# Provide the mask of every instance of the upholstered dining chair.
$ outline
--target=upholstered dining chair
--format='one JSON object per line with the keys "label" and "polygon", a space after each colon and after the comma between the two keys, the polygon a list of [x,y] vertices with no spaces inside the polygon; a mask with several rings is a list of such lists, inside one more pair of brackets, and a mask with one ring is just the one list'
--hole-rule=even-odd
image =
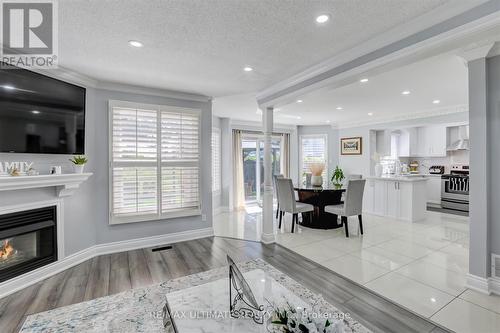
{"label": "upholstered dining chair", "polygon": [[277,218],[280,213],[280,209],[279,202],[277,186],[276,179],[280,178],[284,178],[284,175],[280,174],[278,174],[273,176],[274,187],[277,204],[276,217]]}
{"label": "upholstered dining chair", "polygon": [[[363,179],[361,174],[347,174],[345,178],[343,184],[346,189],[348,186],[349,180]],[[342,193],[341,200],[344,201],[345,201],[345,193],[346,192]]]}
{"label": "upholstered dining chair", "polygon": [[363,234],[362,215],[362,210],[363,196],[366,179],[358,179],[352,180],[351,178],[348,182],[346,191],[345,200],[343,204],[333,205],[329,205],[324,207],[324,211],[328,213],[334,214],[341,217],[342,224],[344,225],[346,237],[349,237],[348,224],[348,217],[358,215],[360,233]]}
{"label": "upholstered dining chair", "polygon": [[[292,180],[287,178],[276,178],[277,187],[278,191],[278,196],[280,211],[284,213],[288,213],[292,214],[292,227],[291,232],[294,233],[295,222],[298,224],[298,214],[301,213],[314,212],[314,206],[310,204],[300,202],[296,202]],[[281,229],[282,219],[283,214],[279,214],[279,229]]]}

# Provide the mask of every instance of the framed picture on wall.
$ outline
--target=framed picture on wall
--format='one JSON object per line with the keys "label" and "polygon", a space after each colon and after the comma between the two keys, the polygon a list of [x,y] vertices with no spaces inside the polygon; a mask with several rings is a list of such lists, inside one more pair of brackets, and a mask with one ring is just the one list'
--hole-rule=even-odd
{"label": "framed picture on wall", "polygon": [[362,137],[353,137],[349,138],[341,138],[341,155],[361,155],[362,153]]}

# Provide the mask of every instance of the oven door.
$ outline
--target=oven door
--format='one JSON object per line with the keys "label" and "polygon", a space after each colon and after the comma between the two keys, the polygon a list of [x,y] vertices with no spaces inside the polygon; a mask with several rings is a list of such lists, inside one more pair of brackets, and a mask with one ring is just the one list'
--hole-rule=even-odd
{"label": "oven door", "polygon": [[469,187],[468,178],[464,177],[458,177],[448,176],[442,178],[441,195],[441,204],[443,208],[464,211],[469,211]]}

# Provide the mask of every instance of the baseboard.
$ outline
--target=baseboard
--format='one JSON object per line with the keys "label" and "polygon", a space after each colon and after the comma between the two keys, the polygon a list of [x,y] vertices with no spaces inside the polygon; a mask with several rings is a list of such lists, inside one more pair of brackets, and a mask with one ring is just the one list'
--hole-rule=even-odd
{"label": "baseboard", "polygon": [[0,299],[22,289],[41,281],[47,278],[95,257],[101,255],[114,253],[155,246],[174,243],[208,237],[214,236],[213,228],[200,229],[162,235],[135,239],[95,245],[68,256],[58,261],[42,267],[4,282],[0,284]]}
{"label": "baseboard", "polygon": [[498,295],[500,295],[500,278],[496,277],[491,277],[488,279],[489,291],[492,293]]}
{"label": "baseboard", "polygon": [[489,280],[491,279],[480,277],[469,273],[466,277],[466,287],[484,294],[490,295],[491,293]]}
{"label": "baseboard", "polygon": [[94,246],[97,255],[101,255],[114,253],[133,250],[143,248],[169,244],[190,240],[214,236],[213,228],[205,228],[203,229],[198,229],[175,233],[156,236],[140,238],[136,239],[113,242],[112,243],[100,244]]}

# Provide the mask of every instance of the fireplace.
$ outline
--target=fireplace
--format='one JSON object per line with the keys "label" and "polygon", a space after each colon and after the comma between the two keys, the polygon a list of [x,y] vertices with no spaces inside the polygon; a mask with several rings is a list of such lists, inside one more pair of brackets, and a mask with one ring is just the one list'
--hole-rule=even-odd
{"label": "fireplace", "polygon": [[56,206],[42,208],[0,215],[0,282],[1,282],[48,264],[57,260],[57,235]]}

